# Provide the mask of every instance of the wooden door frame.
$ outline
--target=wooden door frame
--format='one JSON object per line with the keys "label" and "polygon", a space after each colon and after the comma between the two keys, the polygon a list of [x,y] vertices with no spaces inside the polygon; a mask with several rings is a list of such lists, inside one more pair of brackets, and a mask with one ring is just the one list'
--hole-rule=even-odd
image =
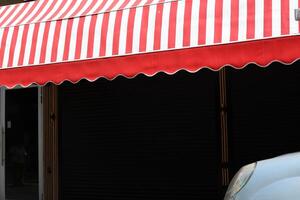
{"label": "wooden door frame", "polygon": [[57,115],[58,117],[57,94],[57,86],[53,84],[48,84],[42,88],[43,113],[44,117],[43,123],[44,127],[44,200],[59,200],[59,163],[58,146],[59,148],[58,141],[59,143],[58,136],[58,122]]}

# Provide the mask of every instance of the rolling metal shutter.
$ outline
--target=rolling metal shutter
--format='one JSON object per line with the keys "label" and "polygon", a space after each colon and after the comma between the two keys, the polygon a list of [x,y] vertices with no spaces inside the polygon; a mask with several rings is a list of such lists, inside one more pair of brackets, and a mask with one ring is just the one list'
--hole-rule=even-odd
{"label": "rolling metal shutter", "polygon": [[255,161],[272,157],[287,153],[299,151],[300,147],[299,139],[300,139],[299,117],[300,109],[300,75],[299,62],[297,62],[290,67],[284,66],[278,63],[272,64],[269,68],[263,69],[256,66],[250,66],[242,71],[230,70],[228,75],[229,85],[230,108],[229,112],[230,144],[231,165],[233,174],[242,166]]}
{"label": "rolling metal shutter", "polygon": [[130,80],[123,78],[118,78],[112,82],[105,80],[99,80],[94,83],[83,81],[75,85],[65,83],[59,87],[60,135],[60,176],[61,180],[60,191],[61,199],[67,200],[86,199],[114,199],[123,200],[127,199],[152,200],[180,199],[184,200],[201,199],[219,199],[218,194],[220,188],[218,179],[219,165],[219,141],[217,129],[218,118],[217,105],[217,74],[208,70],[205,70],[193,75],[185,72],[181,72],[173,76],[161,74],[151,78],[140,76]]}

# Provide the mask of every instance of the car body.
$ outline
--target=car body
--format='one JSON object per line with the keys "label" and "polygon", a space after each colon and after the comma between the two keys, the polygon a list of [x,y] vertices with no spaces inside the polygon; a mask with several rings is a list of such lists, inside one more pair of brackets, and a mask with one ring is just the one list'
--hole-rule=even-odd
{"label": "car body", "polygon": [[300,153],[294,153],[292,154],[288,154],[274,158],[260,161],[246,166],[242,168],[235,176],[229,186],[224,200],[300,200]]}

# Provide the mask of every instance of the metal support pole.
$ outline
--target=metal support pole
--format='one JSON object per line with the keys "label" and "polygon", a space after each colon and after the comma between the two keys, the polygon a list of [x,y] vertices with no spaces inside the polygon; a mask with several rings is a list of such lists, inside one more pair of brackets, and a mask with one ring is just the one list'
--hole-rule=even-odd
{"label": "metal support pole", "polygon": [[228,139],[228,135],[227,112],[227,96],[226,85],[227,87],[226,80],[226,70],[224,67],[219,73],[219,80],[220,110],[220,123],[221,143],[221,170],[222,182],[222,186],[227,186],[229,183],[229,168],[228,164],[229,160]]}

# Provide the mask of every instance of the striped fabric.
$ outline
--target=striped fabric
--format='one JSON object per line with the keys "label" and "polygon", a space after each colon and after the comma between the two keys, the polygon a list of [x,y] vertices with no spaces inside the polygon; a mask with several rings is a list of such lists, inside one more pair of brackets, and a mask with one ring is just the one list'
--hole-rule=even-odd
{"label": "striped fabric", "polygon": [[300,6],[300,0],[84,0],[41,0],[32,2],[1,7],[0,12],[0,69],[15,67],[31,66],[74,61],[154,52],[230,43],[279,37],[299,34],[299,22],[295,21],[294,10]]}

